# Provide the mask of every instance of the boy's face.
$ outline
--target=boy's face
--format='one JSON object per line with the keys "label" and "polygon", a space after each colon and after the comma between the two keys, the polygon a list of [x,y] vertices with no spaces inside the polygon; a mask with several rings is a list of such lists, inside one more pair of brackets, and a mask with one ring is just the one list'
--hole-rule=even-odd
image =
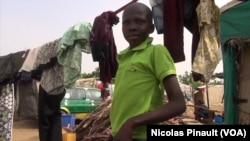
{"label": "boy's face", "polygon": [[128,42],[130,46],[130,48],[133,48],[143,42],[149,35],[149,34],[153,32],[154,28],[154,26],[150,17],[146,15],[148,14],[145,9],[146,8],[138,6],[136,7],[131,7],[124,11],[122,18],[122,29],[124,37]]}

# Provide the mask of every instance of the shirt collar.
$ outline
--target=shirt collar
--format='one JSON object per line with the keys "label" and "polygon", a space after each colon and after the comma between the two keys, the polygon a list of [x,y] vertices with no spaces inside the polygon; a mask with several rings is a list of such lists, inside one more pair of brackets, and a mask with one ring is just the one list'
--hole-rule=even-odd
{"label": "shirt collar", "polygon": [[124,50],[119,53],[122,54],[126,54],[128,52],[142,50],[146,48],[147,48],[148,44],[151,44],[153,40],[153,38],[151,37],[149,37],[145,39],[142,43],[135,47],[131,49],[128,47]]}

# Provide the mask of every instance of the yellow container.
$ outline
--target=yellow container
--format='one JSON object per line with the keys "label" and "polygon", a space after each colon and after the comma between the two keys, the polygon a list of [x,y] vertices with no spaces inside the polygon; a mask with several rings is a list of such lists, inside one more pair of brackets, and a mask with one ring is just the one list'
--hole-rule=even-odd
{"label": "yellow container", "polygon": [[76,141],[76,133],[63,133],[63,141]]}

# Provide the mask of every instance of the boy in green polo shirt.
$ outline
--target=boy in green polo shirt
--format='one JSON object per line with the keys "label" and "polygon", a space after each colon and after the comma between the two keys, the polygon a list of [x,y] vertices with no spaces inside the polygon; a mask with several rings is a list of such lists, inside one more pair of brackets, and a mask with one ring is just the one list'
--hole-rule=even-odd
{"label": "boy in green polo shirt", "polygon": [[[152,18],[152,13],[149,7],[141,3],[134,3],[125,8],[122,17],[122,29],[124,37],[129,42],[129,47],[119,53],[117,57],[118,63],[119,64],[115,79],[115,86],[110,116],[111,126],[111,136],[107,139],[110,141],[137,141],[146,140],[146,125],[152,124],[156,124],[160,122],[165,121],[181,114],[185,111],[186,107],[185,101],[176,76],[176,72],[174,63],[166,47],[162,45],[151,45],[153,38],[148,35],[154,32],[154,26]],[[164,103],[164,89],[168,97],[168,101]]]}

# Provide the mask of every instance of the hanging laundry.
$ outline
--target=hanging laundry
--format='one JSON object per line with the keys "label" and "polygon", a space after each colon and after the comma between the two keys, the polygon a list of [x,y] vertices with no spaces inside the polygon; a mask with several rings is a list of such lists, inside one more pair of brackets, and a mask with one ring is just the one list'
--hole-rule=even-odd
{"label": "hanging laundry", "polygon": [[0,140],[3,141],[12,141],[12,132],[14,113],[14,93],[13,86],[12,84],[8,84],[3,86],[0,85]]}
{"label": "hanging laundry", "polygon": [[[196,8],[201,0],[189,0],[181,1],[174,1],[168,0],[170,1],[156,0],[149,0],[150,4],[152,8],[152,11],[155,27],[158,34],[164,34],[164,44],[170,51],[171,55],[176,63],[178,62],[185,61],[184,47],[183,40],[183,25],[193,36],[192,40],[191,53],[191,62],[193,63],[194,58],[198,45],[200,37],[197,18]],[[176,17],[173,20],[172,17]],[[169,9],[169,12],[165,12],[168,11]],[[172,30],[174,29],[175,31]]]}
{"label": "hanging laundry", "polygon": [[139,0],[133,0],[118,9],[113,12],[112,11],[108,11],[104,12],[100,15],[95,18],[92,30],[90,39],[91,45],[91,49],[93,61],[99,61],[100,75],[100,80],[104,83],[108,82],[111,83],[112,78],[115,77],[116,72],[118,67],[118,64],[116,58],[117,54],[117,50],[114,39],[113,33],[112,26],[117,24],[119,21],[119,17],[117,17],[117,14],[127,7],[129,5],[138,1]]}
{"label": "hanging laundry", "polygon": [[91,23],[85,22],[79,22],[73,26],[68,29],[64,34],[62,38],[59,43],[56,54],[57,58],[59,64],[63,66],[64,80],[64,84],[65,88],[70,88],[74,87],[76,80],[80,78],[81,72],[81,70],[82,52],[89,53],[91,53],[90,46],[90,34],[92,27]]}
{"label": "hanging laundry", "polygon": [[154,23],[156,30],[158,34],[162,34],[164,32],[163,19],[163,0],[149,0],[150,4],[152,8],[152,11]]}
{"label": "hanging laundry", "polygon": [[[198,48],[199,41],[200,39],[200,35],[198,22],[196,9],[200,2],[200,0],[185,0],[184,7],[184,25],[187,30],[191,33],[192,33],[192,37],[191,54],[191,63],[193,63],[197,48]],[[186,49],[186,46],[185,47]]]}
{"label": "hanging laundry", "polygon": [[219,8],[215,5],[214,1],[208,0],[200,0],[200,4],[197,7],[197,13],[199,26],[200,36],[200,40],[198,46],[192,66],[192,71],[193,77],[195,81],[199,81],[208,82],[212,76],[215,69],[217,65],[221,59],[220,36],[219,24],[220,12]]}
{"label": "hanging laundry", "polygon": [[116,76],[115,75],[118,66],[116,58],[117,54],[117,51],[114,39],[113,34],[112,26],[118,23],[119,22],[119,18],[112,12],[108,11],[109,12],[104,12],[100,15],[95,18],[91,34],[91,48],[93,61],[99,61],[100,75],[100,80],[103,82],[111,82],[111,79]]}
{"label": "hanging laundry", "polygon": [[56,55],[57,48],[61,39],[62,38],[60,38],[42,45],[37,55],[37,58],[34,64],[34,69],[32,72],[32,77],[40,80],[40,84],[47,93],[55,95],[62,93],[64,90],[64,84],[63,67],[59,64],[57,60]]}
{"label": "hanging laundry", "polygon": [[184,0],[163,0],[163,22],[164,32],[163,30],[164,38],[164,44],[168,49],[175,63],[183,61],[185,61],[184,44],[183,38],[184,22]]}
{"label": "hanging laundry", "polygon": [[34,69],[32,72],[32,77],[40,80],[39,90],[38,107],[38,113],[39,137],[40,141],[55,140],[62,140],[61,124],[60,103],[61,100],[65,94],[64,80],[63,71],[63,66],[59,64],[57,60],[56,53],[58,47],[61,40],[61,38],[55,40],[42,45],[37,55],[37,58],[34,64]]}
{"label": "hanging laundry", "polygon": [[38,47],[36,48],[30,49],[28,53],[27,52],[27,57],[24,62],[22,66],[19,71],[20,72],[24,71],[29,72],[34,69],[34,64],[37,57],[37,55],[40,49],[40,47]]}
{"label": "hanging laundry", "polygon": [[7,55],[3,56],[0,56],[0,86],[3,85],[10,84],[12,83],[17,79],[19,70],[23,64],[26,58],[29,51],[29,50],[25,51],[20,51],[15,53],[11,53]]}
{"label": "hanging laundry", "polygon": [[33,78],[32,79],[32,75],[31,71],[34,70],[34,64],[37,57],[37,55],[40,49],[40,47],[38,47],[36,48],[30,49],[28,53],[27,52],[27,57],[24,62],[18,73],[18,76],[19,80],[28,82],[32,80]]}

